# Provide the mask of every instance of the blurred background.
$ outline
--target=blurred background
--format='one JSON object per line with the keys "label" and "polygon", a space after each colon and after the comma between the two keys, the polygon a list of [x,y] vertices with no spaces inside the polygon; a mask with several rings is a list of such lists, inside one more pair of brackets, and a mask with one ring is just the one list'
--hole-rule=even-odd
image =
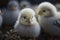
{"label": "blurred background", "polygon": [[[28,1],[33,5],[39,4],[40,3],[44,1],[47,1],[53,3],[53,4],[60,3],[60,0],[26,0]],[[0,0],[0,8],[6,7],[8,2],[10,1],[8,0]],[[17,0],[19,2],[23,0]]]}

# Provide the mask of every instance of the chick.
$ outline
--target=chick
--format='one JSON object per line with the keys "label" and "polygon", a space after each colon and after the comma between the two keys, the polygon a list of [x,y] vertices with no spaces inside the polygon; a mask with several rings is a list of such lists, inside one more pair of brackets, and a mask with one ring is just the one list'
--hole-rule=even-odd
{"label": "chick", "polygon": [[38,17],[40,18],[39,21],[39,23],[45,32],[51,35],[60,36],[60,16],[58,12],[57,11],[56,7],[52,4],[48,2],[43,2],[38,6],[37,11]]}
{"label": "chick", "polygon": [[2,21],[3,23],[2,13],[0,9],[0,28],[2,28]]}
{"label": "chick", "polygon": [[18,2],[16,1],[9,1],[7,8],[3,11],[3,20],[4,18],[3,22],[5,26],[6,24],[6,28],[8,26],[13,26],[16,21],[20,11],[19,8]]}
{"label": "chick", "polygon": [[31,4],[27,1],[21,1],[19,5],[20,6],[20,10],[24,8],[30,8],[31,6]]}
{"label": "chick", "polygon": [[37,37],[38,37],[40,33],[40,28],[41,30],[40,26],[37,21],[35,17],[35,12],[30,8],[25,8],[23,9],[22,9],[19,16],[18,15],[18,19],[15,25],[14,24],[14,29],[23,37],[32,37],[32,40],[34,40],[36,36]]}

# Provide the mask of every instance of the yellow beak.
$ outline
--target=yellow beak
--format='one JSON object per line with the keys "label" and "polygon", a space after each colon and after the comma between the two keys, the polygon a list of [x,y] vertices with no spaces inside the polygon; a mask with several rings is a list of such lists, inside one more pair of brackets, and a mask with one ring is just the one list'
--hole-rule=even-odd
{"label": "yellow beak", "polygon": [[28,23],[31,23],[30,19],[28,19]]}
{"label": "yellow beak", "polygon": [[40,12],[39,10],[38,15],[43,15],[41,10]]}

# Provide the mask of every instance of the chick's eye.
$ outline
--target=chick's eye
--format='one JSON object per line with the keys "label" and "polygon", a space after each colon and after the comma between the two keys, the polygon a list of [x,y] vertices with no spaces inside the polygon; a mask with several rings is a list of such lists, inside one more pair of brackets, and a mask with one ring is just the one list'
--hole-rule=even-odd
{"label": "chick's eye", "polygon": [[43,10],[43,12],[46,12],[46,10]]}
{"label": "chick's eye", "polygon": [[24,19],[26,19],[26,16],[24,16]]}

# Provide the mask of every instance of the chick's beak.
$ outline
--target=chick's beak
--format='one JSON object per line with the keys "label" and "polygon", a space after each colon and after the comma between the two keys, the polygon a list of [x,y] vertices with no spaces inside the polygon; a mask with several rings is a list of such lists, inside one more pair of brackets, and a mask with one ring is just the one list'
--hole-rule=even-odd
{"label": "chick's beak", "polygon": [[15,10],[17,8],[14,6],[12,6],[8,9]]}
{"label": "chick's beak", "polygon": [[28,23],[31,23],[31,19],[29,18],[27,19]]}
{"label": "chick's beak", "polygon": [[41,11],[40,12],[39,10],[38,15],[43,15]]}

